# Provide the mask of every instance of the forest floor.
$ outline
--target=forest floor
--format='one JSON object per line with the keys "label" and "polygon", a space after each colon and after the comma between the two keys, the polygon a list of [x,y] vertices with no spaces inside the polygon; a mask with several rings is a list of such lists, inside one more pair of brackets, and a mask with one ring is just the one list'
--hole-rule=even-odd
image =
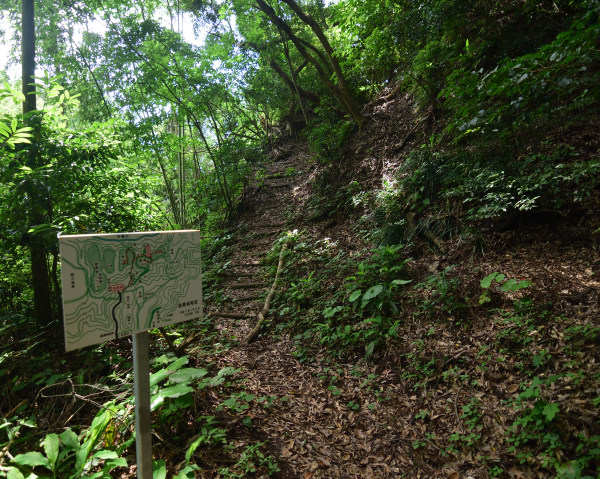
{"label": "forest floor", "polygon": [[[234,366],[249,396],[275,398],[271,408],[250,400],[244,414],[251,419],[251,427],[239,429],[239,443],[260,439],[281,468],[275,477],[295,478],[416,477],[553,477],[558,473],[552,465],[561,462],[572,477],[599,466],[595,449],[599,432],[600,371],[598,350],[600,277],[597,270],[600,256],[592,218],[600,218],[598,191],[577,221],[523,220],[509,226],[481,225],[485,248],[471,238],[449,237],[442,253],[420,237],[407,265],[414,282],[421,281],[421,297],[411,297],[401,309],[401,335],[368,361],[359,356],[335,358],[325,345],[302,350],[290,329],[277,325],[286,321],[285,307],[271,311],[262,336],[247,345],[243,340],[255,325],[273,279],[273,266],[269,276],[266,258],[276,259],[285,232],[302,231],[302,241],[315,250],[327,245],[361,261],[365,240],[356,233],[356,216],[340,213],[312,215],[314,188],[323,172],[302,139],[289,139],[276,142],[266,163],[257,167],[230,231],[233,235],[219,301],[207,301],[207,312],[215,321],[219,352],[206,358],[222,367]],[[397,168],[399,153],[413,141],[414,128],[399,116],[407,108],[401,96],[385,104],[373,102],[368,130],[351,145],[351,162],[335,165],[339,185],[357,178],[363,188],[376,187]],[[483,290],[479,280],[493,272],[532,283],[525,292],[490,288],[485,307],[479,303]],[[341,285],[334,281],[315,294],[324,298]],[[305,272],[307,265],[284,264],[283,271],[296,268]],[[321,267],[316,261],[308,270]]]}
{"label": "forest floor", "polygon": [[[439,213],[451,220],[455,232],[439,239],[437,246],[423,226],[397,239],[403,245],[374,250],[368,234],[376,229],[373,212],[347,199],[376,197],[395,175],[408,151],[425,140],[408,98],[397,94],[382,97],[368,104],[366,129],[352,138],[342,156],[324,167],[302,138],[280,138],[272,145],[264,163],[255,165],[227,235],[210,254],[214,263],[205,276],[205,319],[197,324],[189,322],[171,330],[168,335],[193,338],[182,351],[189,367],[178,376],[216,373],[207,383],[194,382],[195,389],[179,386],[181,392],[194,392],[177,397],[173,385],[162,389],[170,393],[153,413],[154,451],[172,477],[188,463],[197,465],[196,477],[365,478],[596,478],[600,470],[600,247],[600,193],[598,189],[575,210],[558,214],[519,216],[508,222],[466,225],[452,208]],[[109,343],[101,352],[84,350],[65,354],[58,345],[51,361],[36,353],[36,341],[26,348],[16,339],[17,350],[4,373],[2,416],[38,414],[39,440],[49,431],[79,430],[111,400],[122,403],[127,413],[117,434],[104,423],[102,447],[114,447],[130,437],[132,408],[129,339]],[[392,270],[403,289],[394,289],[395,312],[389,310],[375,347],[363,340],[378,318],[350,307],[347,277],[372,274],[375,287]],[[573,145],[582,156],[600,151],[600,121],[592,128],[571,128],[556,132],[562,142]],[[134,478],[135,459],[131,444],[122,447],[128,466],[112,470],[113,477]],[[169,350],[163,336],[151,333],[153,356]],[[255,340],[245,342],[268,303],[265,322]],[[10,441],[0,453],[0,467],[8,461]],[[271,302],[270,293],[280,263],[283,268]],[[503,274],[483,288],[481,280],[493,273]],[[166,379],[173,371],[161,370],[154,376]],[[416,216],[414,225],[427,225],[427,218]],[[336,310],[348,313],[337,326]]]}

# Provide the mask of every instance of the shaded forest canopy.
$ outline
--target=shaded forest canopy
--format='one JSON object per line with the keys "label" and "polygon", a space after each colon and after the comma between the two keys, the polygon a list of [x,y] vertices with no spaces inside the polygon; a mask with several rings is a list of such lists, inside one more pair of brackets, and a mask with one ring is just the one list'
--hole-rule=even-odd
{"label": "shaded forest canopy", "polygon": [[[57,235],[198,228],[203,231],[204,283],[208,314],[203,322],[151,333],[157,353],[155,411],[158,469],[171,477],[337,477],[336,460],[316,457],[305,464],[287,440],[251,423],[263,406],[284,417],[288,396],[260,396],[240,380],[254,376],[243,363],[228,368],[222,355],[239,347],[253,355],[279,344],[300,367],[313,367],[329,399],[346,398],[342,405],[357,417],[379,411],[380,423],[397,433],[400,453],[373,432],[379,470],[364,456],[346,477],[399,477],[404,457],[413,472],[405,477],[598,477],[600,468],[599,373],[597,366],[600,211],[600,5],[599,1],[367,0],[189,0],[57,2],[22,0],[21,4],[0,0],[6,46],[13,40],[12,64],[35,66],[36,78],[15,79],[1,71],[0,97],[0,338],[0,477],[20,478],[32,473],[66,477],[132,477],[131,404],[128,343],[122,340],[68,355],[61,354],[61,292]],[[261,217],[282,230],[262,259],[262,279],[273,284],[261,316],[259,346],[245,345],[216,318],[246,320],[229,289],[252,288],[256,281],[230,286],[234,256],[258,248]],[[402,400],[413,408],[402,425],[386,423]],[[361,376],[365,381],[352,395],[346,387]],[[450,407],[436,396],[452,390]],[[63,400],[69,415],[52,411]]]}

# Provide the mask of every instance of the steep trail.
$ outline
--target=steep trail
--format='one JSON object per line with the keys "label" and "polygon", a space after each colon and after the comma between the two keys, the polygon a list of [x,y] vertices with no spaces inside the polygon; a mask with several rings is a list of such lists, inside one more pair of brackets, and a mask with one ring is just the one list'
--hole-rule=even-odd
{"label": "steep trail", "polygon": [[[330,259],[340,253],[349,269],[371,245],[361,243],[366,226],[327,203],[352,180],[359,183],[361,191],[373,191],[384,176],[390,178],[402,157],[396,149],[388,151],[384,131],[379,139],[370,133],[346,149],[360,156],[348,166],[347,159],[326,169],[316,167],[305,143],[297,139],[279,143],[265,164],[257,166],[235,219],[229,226],[234,238],[224,265],[223,300],[206,305],[216,331],[214,352],[205,359],[214,366],[238,368],[234,390],[253,397],[245,401],[244,411],[227,411],[219,417],[237,448],[262,442],[279,465],[281,478],[359,478],[556,477],[553,466],[523,463],[516,454],[527,453],[534,443],[529,437],[515,454],[508,439],[524,439],[515,426],[535,412],[529,393],[538,379],[556,381],[535,393],[561,411],[546,430],[560,423],[566,453],[575,458],[580,431],[598,431],[598,344],[600,340],[598,235],[596,231],[600,193],[598,187],[584,206],[586,215],[558,224],[521,224],[499,231],[493,223],[480,225],[479,233],[462,237],[460,233],[444,237],[445,254],[434,248],[426,235],[411,232],[414,243],[398,261],[410,254],[407,270],[412,286],[401,299],[398,335],[385,344],[374,361],[336,362],[321,343],[307,346],[305,337],[327,339],[311,330],[300,341],[292,335],[293,321],[322,323],[327,300],[342,283],[325,279],[331,271],[343,278],[349,275]],[[242,341],[255,325],[274,277],[272,267],[281,243],[276,240],[294,229],[301,231],[284,267],[288,298],[294,296],[294,287],[319,270],[309,300],[286,305],[294,308],[294,314],[271,313],[262,337],[246,346]],[[533,283],[523,292],[490,291],[490,304],[482,304],[482,279],[493,272]],[[397,116],[392,115],[377,127],[389,126],[401,148],[412,131],[408,124],[399,130]],[[211,404],[218,407],[232,395],[230,391],[213,396]],[[324,243],[331,249],[324,261],[319,260]],[[351,168],[351,177],[343,174],[342,168]],[[574,370],[578,373],[577,385],[572,379]],[[269,273],[264,261],[269,253]],[[360,328],[358,321],[346,327]]]}
{"label": "steep trail", "polygon": [[[265,442],[282,470],[275,477],[294,478],[398,477],[410,464],[422,473],[431,467],[408,459],[412,449],[410,439],[397,433],[397,401],[389,401],[396,391],[389,371],[377,372],[366,365],[332,364],[325,356],[302,362],[294,356],[294,340],[285,336],[265,336],[245,346],[243,340],[256,323],[272,278],[266,280],[261,262],[280,234],[295,227],[286,223],[286,212],[301,205],[302,192],[310,179],[309,150],[303,142],[296,140],[281,145],[272,152],[271,161],[258,167],[242,205],[243,210],[231,228],[235,235],[227,275],[222,287],[225,295],[223,303],[207,305],[207,311],[214,319],[215,327],[231,346],[213,358],[220,367],[232,366],[241,369],[237,377],[245,379],[244,390],[256,396],[273,398],[274,407],[266,408],[251,403],[252,433]],[[377,375],[377,385],[371,382]]]}
{"label": "steep trail", "polygon": [[[299,185],[302,179],[299,175],[293,177],[288,173],[296,170],[307,151],[296,152],[297,145],[288,145],[284,151],[276,150],[280,159],[255,166],[254,174],[246,190],[240,209],[244,212],[238,216],[230,228],[234,235],[234,242],[226,269],[226,278],[222,284],[225,300],[220,305],[209,306],[208,313],[220,319],[218,328],[225,332],[230,322],[237,337],[242,337],[250,331],[264,300],[264,296],[269,287],[262,268],[262,262],[275,241],[286,228],[286,224],[282,214],[285,205],[289,200],[289,190]],[[295,156],[286,158],[293,151]]]}

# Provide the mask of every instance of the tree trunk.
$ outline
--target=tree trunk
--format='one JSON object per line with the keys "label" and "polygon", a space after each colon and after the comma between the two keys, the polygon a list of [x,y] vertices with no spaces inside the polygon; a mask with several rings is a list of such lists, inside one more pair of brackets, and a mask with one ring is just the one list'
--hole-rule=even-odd
{"label": "tree trunk", "polygon": [[36,109],[36,103],[35,86],[31,84],[34,80],[33,77],[35,73],[35,41],[34,10],[34,0],[22,0],[22,91],[25,96],[25,101],[23,105],[23,113],[24,115]]}
{"label": "tree trunk", "polygon": [[271,59],[269,62],[269,66],[279,75],[289,88],[292,92],[296,91],[296,86],[299,95],[303,98],[308,100],[317,105],[321,104],[320,103],[321,99],[315,92],[305,90],[305,89],[298,85],[295,85],[293,80],[289,77],[275,61]]}
{"label": "tree trunk", "polygon": [[[34,299],[34,312],[36,321],[40,327],[46,327],[51,323],[52,317],[51,297],[46,246],[43,240],[33,234],[29,245],[30,249],[32,284]],[[23,113],[26,121],[30,121],[27,115],[36,109],[36,98],[34,82],[35,66],[35,47],[34,0],[22,0],[22,91],[25,96],[25,100],[23,104]],[[32,184],[30,204],[29,220],[31,227],[45,222],[42,200],[36,193],[37,188]],[[37,168],[39,161],[36,154],[35,143],[31,149],[28,166],[33,169]]]}
{"label": "tree trunk", "polygon": [[[364,121],[364,117],[347,86],[343,73],[332,49],[322,29],[314,19],[303,12],[294,0],[283,0],[289,5],[299,18],[311,28],[325,51],[325,55],[314,46],[296,36],[289,25],[277,15],[274,9],[263,0],[254,0],[258,7],[276,27],[286,33],[299,52],[307,61],[313,65],[322,81],[343,108],[361,128]],[[334,74],[337,84],[332,81],[330,71]],[[307,48],[316,54],[318,58],[314,57]]]}
{"label": "tree trunk", "polygon": [[[284,52],[290,73],[291,80],[293,85],[293,92],[297,95],[300,106],[304,119],[306,125],[308,125],[308,119],[304,105],[303,99],[300,93],[298,84],[297,83],[295,71],[292,63],[286,38],[281,30],[279,30],[280,36],[282,41]],[[294,110],[291,111],[292,116],[288,119],[293,125],[293,118]]]}

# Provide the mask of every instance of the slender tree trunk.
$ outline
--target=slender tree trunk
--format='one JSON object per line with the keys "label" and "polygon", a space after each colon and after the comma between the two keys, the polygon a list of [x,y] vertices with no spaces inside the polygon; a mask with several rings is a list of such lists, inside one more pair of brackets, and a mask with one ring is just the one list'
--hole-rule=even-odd
{"label": "slender tree trunk", "polygon": [[109,118],[112,118],[112,112],[110,107],[108,104],[106,97],[102,88],[94,72],[84,54],[82,50],[75,43],[75,47],[83,61],[91,76],[93,80],[97,90],[102,99],[105,108]]}
{"label": "slender tree trunk", "polygon": [[24,115],[36,109],[36,103],[35,86],[31,84],[35,73],[35,49],[34,0],[22,0],[22,91],[25,96],[25,101],[23,105],[23,111]]}
{"label": "slender tree trunk", "polygon": [[[281,30],[279,29],[280,36],[283,44],[284,52],[289,69],[291,78],[294,88],[294,90],[298,98],[304,119],[307,126],[308,124],[308,119],[304,105],[303,99],[300,93],[294,69],[292,63],[286,38]],[[293,114],[293,109],[292,112],[292,118],[287,119],[292,124],[294,123]]]}
{"label": "slender tree trunk", "polygon": [[[324,55],[319,49],[295,35],[288,23],[278,16],[273,8],[263,0],[254,0],[261,11],[266,14],[270,21],[287,35],[302,56],[314,67],[322,81],[343,108],[361,128],[364,121],[364,117],[347,86],[343,73],[335,56],[332,48],[319,25],[309,16],[303,13],[294,0],[282,0],[289,5],[303,22],[311,27],[325,51]],[[330,71],[334,73],[337,84],[333,81]],[[317,54],[318,58],[314,57],[306,48]]]}
{"label": "slender tree trunk", "polygon": [[[39,326],[44,327],[48,326],[52,319],[51,295],[50,288],[46,246],[42,240],[33,234],[29,244],[31,265],[32,285],[34,296],[34,312],[36,320]],[[25,100],[23,104],[23,113],[27,121],[32,120],[26,116],[36,109],[36,97],[33,77],[35,73],[35,51],[34,0],[22,0],[22,91],[25,96]],[[37,188],[33,184],[30,190],[31,197],[30,201],[29,220],[31,227],[45,222],[42,200],[36,192]],[[33,169],[39,166],[34,143],[31,149],[28,166]]]}
{"label": "slender tree trunk", "polygon": [[[181,222],[180,226],[182,229],[186,229],[186,219],[185,196],[185,152],[184,147],[185,125],[182,120],[180,120],[178,114],[177,118],[177,122],[179,146],[179,185],[180,189],[179,194],[180,212]],[[180,106],[177,110],[180,111]]]}

